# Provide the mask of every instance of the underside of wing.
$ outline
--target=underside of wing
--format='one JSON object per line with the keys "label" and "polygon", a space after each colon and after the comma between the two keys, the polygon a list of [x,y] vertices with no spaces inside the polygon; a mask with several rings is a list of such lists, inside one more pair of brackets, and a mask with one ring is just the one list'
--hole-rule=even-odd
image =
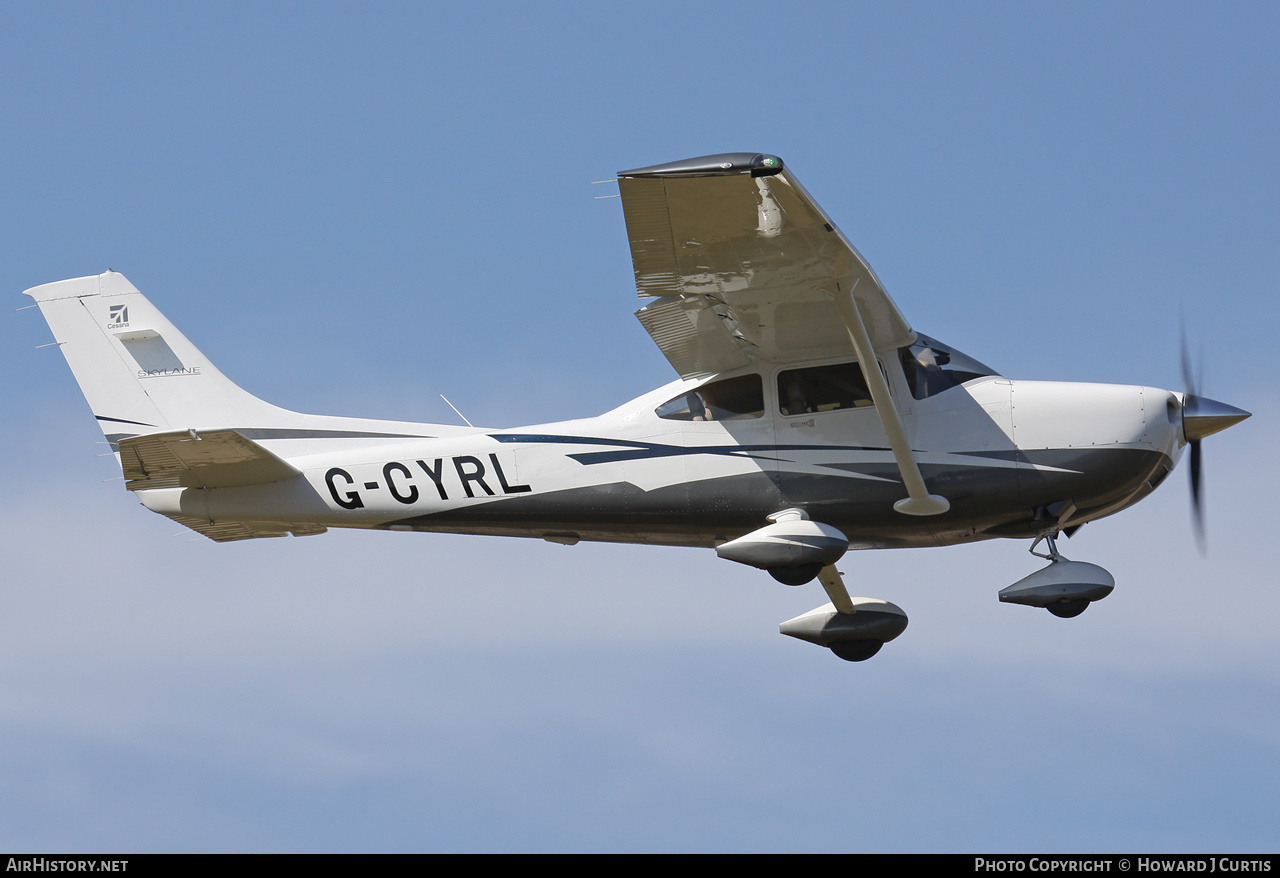
{"label": "underside of wing", "polygon": [[854,294],[876,351],[909,346],[916,336],[867,263],[774,155],[731,152],[618,173],[639,296],[653,298],[636,315],[682,378],[735,369],[756,361],[772,364],[855,354],[833,296]]}

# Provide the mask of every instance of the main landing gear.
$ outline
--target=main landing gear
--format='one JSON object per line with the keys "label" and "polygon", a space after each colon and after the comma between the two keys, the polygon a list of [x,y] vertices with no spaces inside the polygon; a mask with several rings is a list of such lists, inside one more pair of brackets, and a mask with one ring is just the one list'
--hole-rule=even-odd
{"label": "main landing gear", "polygon": [[908,618],[904,611],[893,603],[873,598],[850,598],[835,565],[828,565],[822,569],[819,579],[832,602],[780,624],[780,632],[830,649],[837,657],[850,662],[864,661],[875,655],[885,643],[898,637],[907,628]]}
{"label": "main landing gear", "polygon": [[[1045,608],[1058,618],[1072,618],[1084,612],[1091,602],[1105,598],[1114,589],[1114,578],[1108,571],[1097,565],[1067,559],[1058,552],[1055,532],[1042,535],[1035,541],[1029,550],[1032,554],[1050,561],[1048,566],[999,591],[999,601]],[[1035,551],[1041,542],[1046,542],[1049,550],[1048,554]]]}
{"label": "main landing gear", "polygon": [[848,548],[848,538],[837,528],[810,520],[804,509],[792,508],[768,516],[771,524],[717,547],[720,557],[766,570],[776,581],[797,587],[818,578],[830,598],[830,603],[782,623],[780,632],[827,648],[845,661],[863,661],[875,655],[885,643],[897,637],[907,626],[907,615],[895,604],[872,598],[850,598],[835,564]]}

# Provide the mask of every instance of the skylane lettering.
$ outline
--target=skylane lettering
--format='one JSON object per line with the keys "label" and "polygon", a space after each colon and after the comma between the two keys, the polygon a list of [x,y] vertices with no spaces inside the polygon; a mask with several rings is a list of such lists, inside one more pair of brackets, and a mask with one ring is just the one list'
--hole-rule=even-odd
{"label": "skylane lettering", "polygon": [[531,485],[510,483],[496,453],[489,453],[488,465],[477,456],[465,455],[408,462],[392,461],[381,466],[381,479],[359,483],[346,468],[334,467],[325,472],[325,481],[333,500],[339,507],[350,510],[363,508],[365,504],[361,491],[370,492],[385,489],[398,502],[409,506],[416,503],[425,491],[435,490],[440,500],[446,501],[463,495],[468,498],[497,495],[499,490],[504,495],[532,492]]}

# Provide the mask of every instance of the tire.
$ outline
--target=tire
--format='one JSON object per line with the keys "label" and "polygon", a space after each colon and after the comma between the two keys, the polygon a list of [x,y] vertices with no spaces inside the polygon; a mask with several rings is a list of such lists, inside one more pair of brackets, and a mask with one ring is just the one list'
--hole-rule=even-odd
{"label": "tire", "polygon": [[798,586],[806,584],[818,576],[824,565],[819,563],[810,564],[791,567],[773,567],[767,569],[770,575],[779,582],[791,586]]}
{"label": "tire", "polygon": [[1047,606],[1046,608],[1052,614],[1060,618],[1073,618],[1084,612],[1088,607],[1090,602],[1086,599],[1080,598],[1080,599],[1061,601]]}
{"label": "tire", "polygon": [[832,643],[828,648],[837,656],[846,661],[855,662],[864,661],[874,656],[883,645],[883,641],[875,640],[857,640]]}

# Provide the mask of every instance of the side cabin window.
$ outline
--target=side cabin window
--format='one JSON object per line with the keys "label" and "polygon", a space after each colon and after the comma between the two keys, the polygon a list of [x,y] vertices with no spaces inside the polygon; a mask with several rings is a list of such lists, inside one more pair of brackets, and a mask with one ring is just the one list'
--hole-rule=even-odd
{"label": "side cabin window", "polygon": [[749,374],[712,382],[676,397],[657,407],[655,411],[658,417],[671,420],[698,421],[719,421],[758,418],[764,415],[763,380],[759,374]]}
{"label": "side cabin window", "polygon": [[994,370],[960,352],[920,333],[915,344],[910,347],[900,349],[899,356],[908,385],[915,399],[924,399],[979,377],[999,375]]}
{"label": "side cabin window", "polygon": [[778,374],[779,405],[782,414],[790,416],[873,405],[871,396],[859,364],[855,362],[787,370]]}

